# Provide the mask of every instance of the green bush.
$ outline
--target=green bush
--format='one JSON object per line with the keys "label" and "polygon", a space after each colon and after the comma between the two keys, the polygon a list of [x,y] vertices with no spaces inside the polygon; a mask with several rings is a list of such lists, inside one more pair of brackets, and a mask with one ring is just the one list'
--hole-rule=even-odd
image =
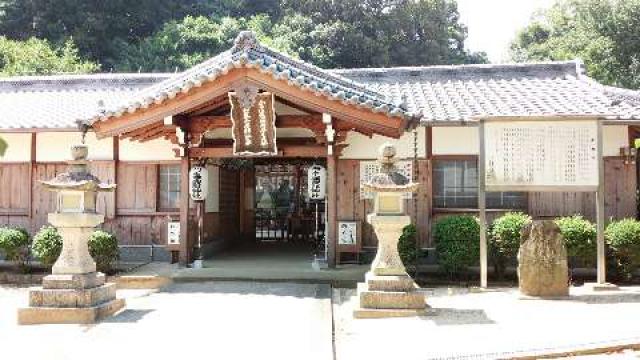
{"label": "green bush", "polygon": [[434,239],[435,239],[438,262],[442,269],[451,275],[458,275],[466,271],[468,267],[477,264],[479,257],[479,234],[480,230],[478,221],[475,217],[467,215],[461,215],[459,216],[451,216],[440,219],[434,224]]}
{"label": "green bush", "polygon": [[596,241],[597,233],[595,225],[581,216],[577,215],[562,217],[555,220],[555,222],[558,226],[564,239],[567,250],[567,255],[579,261],[582,265],[589,266],[594,266],[596,259]]}
{"label": "green bush", "polygon": [[503,277],[508,260],[515,258],[518,252],[519,248],[522,228],[532,221],[531,217],[521,212],[508,212],[494,220],[490,227],[489,235],[493,263],[497,277]]}
{"label": "green bush", "polygon": [[29,257],[29,244],[30,240],[28,232],[23,228],[0,228],[0,250],[4,253],[7,260],[16,261],[21,269],[24,269]]}
{"label": "green bush", "polygon": [[415,271],[415,266],[417,258],[419,253],[417,247],[417,230],[415,224],[411,224],[404,227],[402,234],[399,239],[398,244],[398,250],[401,259],[404,265],[409,272]]}
{"label": "green bush", "polygon": [[117,239],[113,234],[100,230],[95,230],[90,237],[88,243],[90,253],[96,263],[97,270],[106,273],[111,272],[113,263],[119,258],[119,252]]}
{"label": "green bush", "polygon": [[43,265],[48,266],[52,266],[60,254],[62,247],[62,238],[57,229],[51,226],[43,226],[33,238],[32,249],[34,256],[40,260]]}
{"label": "green bush", "polygon": [[615,221],[609,224],[605,231],[605,236],[609,245],[612,250],[618,265],[620,275],[629,279],[634,271],[640,263],[640,221],[632,219],[622,219],[624,220]]}

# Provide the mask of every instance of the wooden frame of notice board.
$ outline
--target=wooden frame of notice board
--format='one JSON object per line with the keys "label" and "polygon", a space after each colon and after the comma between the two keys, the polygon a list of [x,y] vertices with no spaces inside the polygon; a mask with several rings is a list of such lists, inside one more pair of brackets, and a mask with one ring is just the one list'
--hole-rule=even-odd
{"label": "wooden frame of notice board", "polygon": [[355,258],[353,262],[359,263],[359,256],[362,246],[362,230],[361,221],[353,220],[339,220],[337,226],[337,239],[336,243],[337,247],[337,257],[338,263],[348,263],[352,261],[342,262],[342,253],[348,253],[355,254]]}

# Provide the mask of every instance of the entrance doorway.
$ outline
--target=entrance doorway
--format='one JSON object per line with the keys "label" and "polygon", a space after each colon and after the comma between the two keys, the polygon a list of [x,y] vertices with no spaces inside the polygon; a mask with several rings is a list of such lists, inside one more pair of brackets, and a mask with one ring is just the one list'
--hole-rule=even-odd
{"label": "entrance doorway", "polygon": [[324,238],[325,218],[325,201],[310,201],[307,195],[307,172],[310,166],[316,164],[325,166],[325,160],[303,159],[288,160],[276,159],[262,159],[255,163],[254,211],[255,235],[256,243],[290,243],[298,245],[312,245],[315,250],[320,250]]}

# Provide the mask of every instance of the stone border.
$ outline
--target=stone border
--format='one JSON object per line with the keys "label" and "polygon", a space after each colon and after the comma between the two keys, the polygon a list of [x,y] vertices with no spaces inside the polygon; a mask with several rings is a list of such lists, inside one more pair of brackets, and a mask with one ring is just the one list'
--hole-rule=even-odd
{"label": "stone border", "polygon": [[[106,282],[112,282],[116,283],[118,289],[160,289],[172,283],[171,278],[162,276],[146,275],[116,275],[106,277]],[[29,274],[24,274],[5,272],[0,272],[0,285],[29,286],[38,286],[42,285],[43,278],[49,274],[47,273]]]}
{"label": "stone border", "polygon": [[604,354],[618,352],[625,350],[640,350],[640,338],[613,341],[607,341],[599,343],[590,343],[568,346],[566,348],[546,349],[527,351],[499,354],[501,358],[508,358],[514,360],[522,360],[549,359],[566,357]]}

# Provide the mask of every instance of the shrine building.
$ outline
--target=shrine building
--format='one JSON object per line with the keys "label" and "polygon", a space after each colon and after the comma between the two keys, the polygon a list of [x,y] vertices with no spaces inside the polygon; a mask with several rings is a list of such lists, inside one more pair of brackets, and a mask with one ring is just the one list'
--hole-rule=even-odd
{"label": "shrine building", "polygon": [[[69,146],[86,138],[93,173],[103,180],[117,184],[117,191],[99,195],[98,210],[106,215],[103,227],[117,235],[123,259],[148,259],[190,263],[197,248],[206,258],[227,249],[274,244],[307,248],[319,257],[326,255],[329,267],[375,251],[376,239],[365,217],[373,208],[372,196],[360,186],[376,169],[377,149],[385,142],[396,144],[400,168],[421,185],[416,193],[405,193],[406,209],[417,229],[419,245],[426,250],[435,247],[430,229],[435,219],[452,214],[473,214],[478,212],[478,119],[507,118],[538,120],[594,119],[601,122],[605,176],[605,218],[636,217],[636,158],[633,146],[640,124],[640,92],[601,85],[586,75],[581,61],[534,63],[347,69],[322,69],[265,47],[249,32],[242,32],[230,49],[181,73],[101,74],[12,77],[0,79],[0,135],[9,145],[5,156],[0,158],[0,224],[20,225],[34,233],[47,223],[47,213],[54,210],[54,195],[44,190],[38,180],[50,179],[65,169]],[[521,210],[538,219],[577,214],[595,218],[595,195],[581,192],[494,192],[486,194],[489,219],[508,210]],[[196,181],[189,181],[191,168],[200,167]],[[205,201],[193,201],[194,196],[206,196]]]}

